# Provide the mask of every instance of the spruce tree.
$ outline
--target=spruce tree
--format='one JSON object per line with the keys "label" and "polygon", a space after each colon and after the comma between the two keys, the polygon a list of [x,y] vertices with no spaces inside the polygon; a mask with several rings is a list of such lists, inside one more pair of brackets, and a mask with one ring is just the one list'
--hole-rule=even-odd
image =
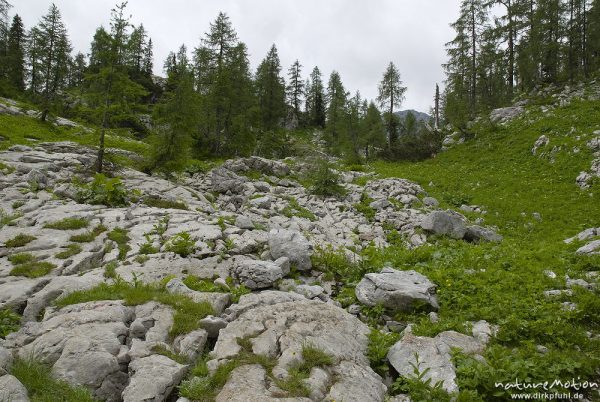
{"label": "spruce tree", "polygon": [[396,140],[397,132],[397,120],[394,114],[394,107],[400,107],[404,99],[405,93],[407,88],[402,85],[401,77],[399,72],[394,64],[390,62],[379,85],[379,93],[377,99],[382,107],[387,109],[386,114],[388,133],[388,141],[390,148]]}
{"label": "spruce tree", "polygon": [[273,130],[279,127],[281,121],[285,116],[285,84],[283,79],[280,74],[281,68],[279,57],[275,45],[272,45],[267,55],[260,64],[257,70],[255,82],[258,106],[259,110],[259,121],[263,131]]}
{"label": "spruce tree", "polygon": [[374,102],[370,102],[366,111],[366,113],[362,123],[361,132],[361,144],[364,150],[366,159],[375,154],[374,149],[383,149],[386,145],[386,133],[381,114]]}
{"label": "spruce tree", "polygon": [[300,109],[302,102],[302,98],[305,92],[304,87],[304,83],[301,77],[301,70],[302,66],[298,60],[296,60],[293,65],[289,68],[288,73],[288,85],[286,91],[288,102],[293,112],[296,119],[300,118],[301,111]]}
{"label": "spruce tree", "polygon": [[325,108],[325,96],[323,83],[321,73],[318,67],[314,67],[306,84],[306,107],[305,107],[309,126],[324,128],[325,126],[326,115]]}
{"label": "spruce tree", "polygon": [[67,29],[61,17],[60,12],[56,5],[52,3],[47,14],[43,16],[36,29],[32,34],[36,36],[33,40],[39,52],[39,77],[41,81],[41,101],[42,107],[41,120],[45,121],[51,108],[57,100],[57,96],[61,90],[65,88],[67,84],[70,60],[71,45],[67,35]]}
{"label": "spruce tree", "polygon": [[6,75],[9,83],[20,92],[24,91],[25,87],[25,51],[26,39],[24,27],[21,19],[19,15],[15,15],[12,22],[8,35],[6,61]]}
{"label": "spruce tree", "polygon": [[11,7],[10,3],[5,0],[0,0],[0,81],[5,80],[7,72],[6,69],[6,59],[7,55],[9,23],[8,22],[8,12]]}
{"label": "spruce tree", "polygon": [[339,153],[342,142],[345,138],[347,133],[347,103],[348,95],[342,83],[339,73],[333,71],[330,76],[327,89],[327,105],[325,135],[325,141],[329,150],[334,153]]}

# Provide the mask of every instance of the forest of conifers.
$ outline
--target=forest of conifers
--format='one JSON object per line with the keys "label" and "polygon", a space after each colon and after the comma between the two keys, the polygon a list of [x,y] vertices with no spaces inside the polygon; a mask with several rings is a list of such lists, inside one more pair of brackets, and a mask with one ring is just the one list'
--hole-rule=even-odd
{"label": "forest of conifers", "polygon": [[[452,24],[457,36],[447,44],[448,61],[444,66],[446,73],[445,90],[440,94],[436,83],[432,83],[432,113],[435,117],[429,123],[419,122],[411,115],[403,119],[396,117],[407,90],[394,63],[384,66],[377,99],[370,101],[346,89],[339,74],[334,70],[326,79],[318,67],[306,68],[298,60],[285,71],[274,44],[255,71],[251,69],[247,47],[237,34],[228,16],[221,12],[194,48],[183,45],[169,54],[166,60],[154,60],[152,40],[142,24],[133,27],[125,3],[118,4],[107,17],[109,25],[97,29],[91,41],[89,54],[73,53],[66,25],[54,3],[35,26],[26,27],[7,1],[0,0],[0,95],[35,104],[39,107],[41,120],[63,116],[81,121],[98,128],[98,141],[102,149],[106,131],[127,129],[152,143],[155,151],[147,169],[179,170],[191,158],[198,158],[256,154],[271,157],[284,157],[299,151],[300,137],[311,141],[316,129],[327,151],[355,162],[368,158],[418,159],[435,154],[441,145],[440,125],[448,123],[460,128],[479,113],[508,104],[519,94],[546,84],[563,84],[593,77],[600,69],[600,0],[462,0],[459,19]],[[164,78],[153,75],[154,63],[163,63]]]}

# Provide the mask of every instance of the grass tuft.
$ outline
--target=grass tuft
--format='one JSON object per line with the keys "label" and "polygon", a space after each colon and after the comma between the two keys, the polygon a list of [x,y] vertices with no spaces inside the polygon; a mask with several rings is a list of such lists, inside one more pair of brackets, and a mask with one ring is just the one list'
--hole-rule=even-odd
{"label": "grass tuft", "polygon": [[84,228],[88,227],[89,223],[88,219],[80,218],[74,218],[68,217],[70,218],[65,218],[59,221],[51,222],[44,225],[44,229],[45,228],[60,230],[75,230]]}

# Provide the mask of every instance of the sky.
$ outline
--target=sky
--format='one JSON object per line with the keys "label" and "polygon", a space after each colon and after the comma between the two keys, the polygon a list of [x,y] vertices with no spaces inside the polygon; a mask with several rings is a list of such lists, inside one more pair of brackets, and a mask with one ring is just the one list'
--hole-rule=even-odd
{"label": "sky", "polygon": [[[457,18],[460,0],[183,0],[129,0],[127,9],[133,24],[143,23],[154,43],[155,73],[163,76],[162,67],[167,54],[184,43],[190,50],[199,45],[200,40],[220,11],[227,13],[241,40],[248,46],[251,65],[254,71],[273,43],[277,46],[284,74],[297,58],[303,66],[303,78],[307,76],[315,65],[319,67],[326,82],[332,70],[338,71],[347,90],[354,94],[357,90],[368,99],[376,99],[377,87],[388,64],[394,62],[407,89],[406,98],[401,108],[428,112],[432,105],[436,82],[443,88],[444,73],[441,65],[447,60],[444,45],[454,37],[449,24]],[[75,51],[89,53],[90,43],[97,26],[109,26],[110,12],[118,0],[54,0],[64,19]],[[22,17],[27,29],[36,24],[49,7],[51,0],[9,0],[14,6],[10,14],[18,13]]]}

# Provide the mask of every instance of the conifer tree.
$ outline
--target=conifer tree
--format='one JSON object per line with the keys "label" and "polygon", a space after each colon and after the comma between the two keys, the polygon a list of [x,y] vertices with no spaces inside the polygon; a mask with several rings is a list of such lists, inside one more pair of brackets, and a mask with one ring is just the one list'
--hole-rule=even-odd
{"label": "conifer tree", "polygon": [[32,39],[36,47],[36,52],[39,56],[39,77],[41,86],[42,106],[41,120],[45,121],[52,106],[57,100],[57,95],[67,84],[70,59],[71,45],[67,35],[67,29],[61,17],[60,12],[56,5],[52,3],[48,12],[37,25],[37,29],[32,33],[35,37]]}
{"label": "conifer tree", "polygon": [[285,116],[285,84],[283,79],[280,74],[281,68],[279,57],[275,45],[272,46],[267,55],[260,64],[257,70],[255,82],[258,106],[259,110],[259,119],[261,128],[265,131],[273,130],[280,126],[281,121]]}
{"label": "conifer tree", "polygon": [[25,87],[25,48],[26,40],[24,27],[20,17],[18,14],[14,16],[8,35],[7,43],[6,66],[5,64],[7,78],[10,84],[19,91],[24,91]]}
{"label": "conifer tree", "polygon": [[345,138],[347,131],[347,103],[348,95],[342,83],[341,78],[338,72],[333,71],[330,76],[327,89],[327,108],[325,134],[325,141],[329,150],[335,153],[339,153],[342,142]]}
{"label": "conifer tree", "polygon": [[306,85],[306,111],[308,123],[309,126],[324,128],[325,126],[326,115],[325,108],[325,98],[324,87],[320,71],[318,67],[315,67],[311,73]]}
{"label": "conifer tree", "polygon": [[288,97],[288,102],[296,118],[299,119],[301,112],[300,108],[302,103],[302,98],[305,92],[304,87],[304,83],[301,77],[301,70],[302,66],[297,59],[288,71],[288,81],[289,83],[286,89],[287,99]]}
{"label": "conifer tree", "polygon": [[370,102],[366,111],[361,130],[362,133],[361,138],[361,145],[363,146],[366,158],[368,158],[374,154],[374,150],[378,148],[381,149],[385,147],[387,142],[385,128],[381,114],[374,102]]}
{"label": "conifer tree", "polygon": [[5,67],[6,67],[7,46],[9,26],[8,19],[8,12],[12,5],[5,0],[0,0],[0,80],[6,79],[7,72]]}
{"label": "conifer tree", "polygon": [[394,114],[394,108],[400,106],[404,99],[405,93],[407,88],[402,85],[400,74],[394,64],[390,62],[379,85],[379,93],[377,99],[381,106],[386,109],[386,116],[388,132],[388,141],[390,148],[396,140],[397,132],[397,120]]}

